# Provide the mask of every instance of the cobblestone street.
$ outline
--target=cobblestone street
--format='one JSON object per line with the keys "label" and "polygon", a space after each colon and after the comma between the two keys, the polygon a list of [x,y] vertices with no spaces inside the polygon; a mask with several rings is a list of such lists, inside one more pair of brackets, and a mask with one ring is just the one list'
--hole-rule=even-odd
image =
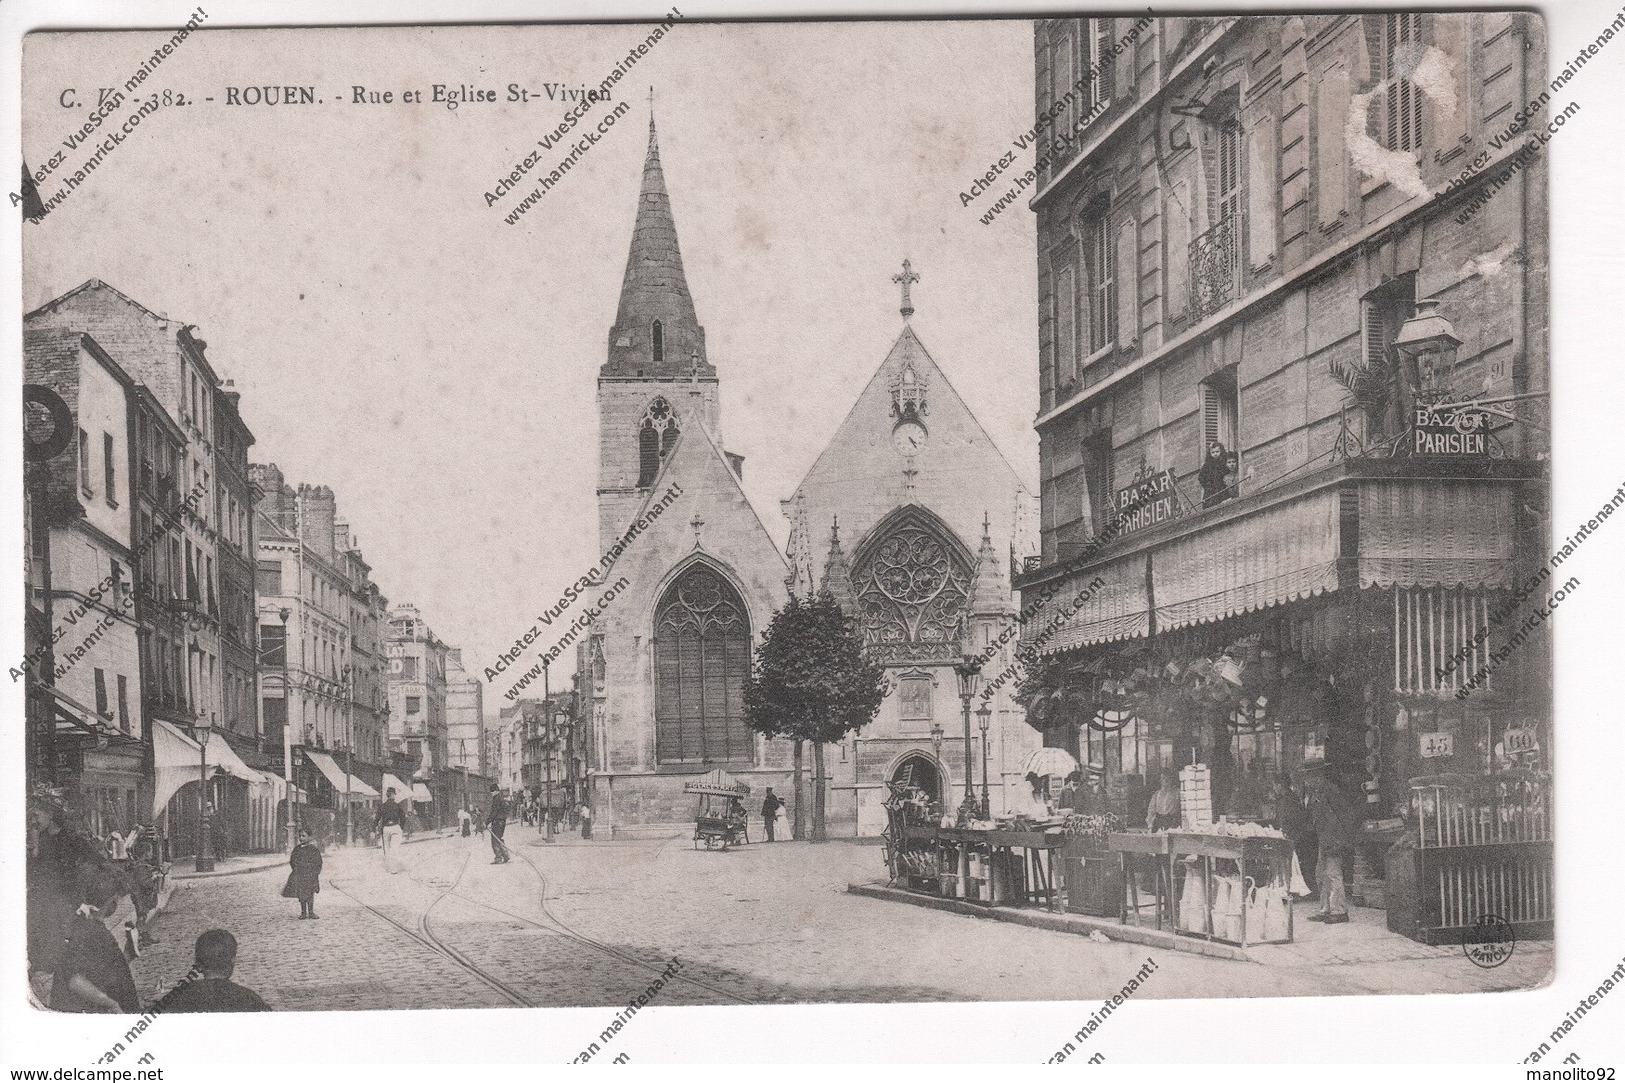
{"label": "cobblestone street", "polygon": [[298,920],[296,903],[280,898],[282,869],[181,881],[155,930],[161,941],[134,964],[142,996],[152,999],[185,974],[194,937],[208,927],[227,927],[240,941],[238,979],[283,1011],[625,1004],[676,958],[683,962],[678,978],[659,993],[661,1005],[930,1000],[1088,1000],[1112,993],[1149,957],[1157,961],[1156,977],[1142,995],[1152,998],[1487,991],[1539,984],[1551,966],[1550,944],[1522,945],[1507,965],[1484,971],[1453,949],[1418,946],[1380,930],[1380,917],[1333,929],[1308,926],[1300,944],[1254,951],[1255,962],[1220,960],[937,912],[847,894],[847,882],[876,878],[881,850],[842,843],[756,845],[728,852],[694,852],[684,840],[544,844],[529,829],[515,828],[513,863],[493,867],[486,839],[439,838],[403,848],[406,871],[389,876],[376,849],[329,853],[315,922]]}

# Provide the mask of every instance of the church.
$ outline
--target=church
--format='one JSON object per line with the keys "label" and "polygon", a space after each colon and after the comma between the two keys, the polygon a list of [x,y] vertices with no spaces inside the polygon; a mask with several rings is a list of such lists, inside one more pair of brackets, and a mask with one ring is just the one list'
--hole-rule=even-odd
{"label": "church", "polygon": [[[599,438],[598,501],[600,551],[607,551],[635,523],[648,523],[612,569],[628,581],[579,652],[580,687],[592,704],[592,750],[589,791],[597,825],[617,838],[676,834],[694,820],[694,801],[683,785],[719,767],[750,786],[753,816],[768,785],[788,802],[792,789],[790,742],[759,737],[744,723],[743,694],[755,649],[787,598],[829,590],[860,623],[870,657],[885,668],[889,691],[876,719],[826,752],[830,837],[878,834],[884,828],[887,781],[908,781],[956,808],[970,787],[979,799],[985,780],[997,815],[1041,743],[1005,684],[967,724],[954,667],[966,650],[981,652],[1016,616],[1010,568],[1036,549],[1035,501],[912,329],[909,286],[919,280],[906,260],[893,281],[901,288],[901,331],[872,378],[781,511],[789,519],[789,542],[782,552],[742,488],[743,457],[726,450],[718,380],[684,270],[653,117],[620,299],[598,379]],[[985,663],[990,677],[1012,661],[1008,646]]]}

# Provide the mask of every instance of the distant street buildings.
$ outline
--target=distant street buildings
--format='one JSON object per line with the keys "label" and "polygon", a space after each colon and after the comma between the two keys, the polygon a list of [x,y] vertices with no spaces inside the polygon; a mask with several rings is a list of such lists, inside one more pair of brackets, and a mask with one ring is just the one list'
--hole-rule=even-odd
{"label": "distant street buildings", "polygon": [[[28,682],[29,785],[59,791],[98,837],[153,823],[174,855],[190,854],[208,837],[230,852],[284,848],[290,817],[321,835],[348,833],[347,802],[363,830],[388,778],[410,790],[420,824],[446,822],[468,787],[484,788],[487,763],[482,687],[465,673],[455,679],[452,701],[463,751],[453,782],[448,753],[446,648],[408,606],[412,622],[392,624],[387,602],[327,486],[287,484],[276,464],[250,464],[254,439],[232,381],[220,379],[194,326],[156,313],[101,281],[91,280],[25,316],[27,428],[27,660],[12,673]],[[408,716],[404,689],[392,714],[390,658],[412,656],[424,667],[417,714]]]}

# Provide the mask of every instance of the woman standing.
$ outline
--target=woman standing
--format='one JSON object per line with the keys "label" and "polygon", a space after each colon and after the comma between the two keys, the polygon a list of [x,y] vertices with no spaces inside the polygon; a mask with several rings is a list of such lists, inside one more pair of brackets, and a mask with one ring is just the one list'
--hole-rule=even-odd
{"label": "woman standing", "polygon": [[323,857],[319,848],[312,842],[308,831],[300,830],[298,843],[291,853],[290,860],[291,871],[283,895],[297,898],[301,906],[300,919],[315,919],[319,916],[314,911],[314,895],[319,892],[319,876],[323,866]]}
{"label": "woman standing", "polygon": [[1160,777],[1160,787],[1151,798],[1147,810],[1147,828],[1151,831],[1164,831],[1179,827],[1181,823],[1181,800],[1177,774],[1171,770],[1163,770]]}

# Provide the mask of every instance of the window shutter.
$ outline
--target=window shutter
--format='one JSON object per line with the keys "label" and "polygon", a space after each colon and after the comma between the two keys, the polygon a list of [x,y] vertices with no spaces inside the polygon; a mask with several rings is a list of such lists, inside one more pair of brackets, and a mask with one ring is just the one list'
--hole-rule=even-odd
{"label": "window shutter", "polygon": [[1202,444],[1199,454],[1199,462],[1204,461],[1209,447],[1220,439],[1220,407],[1219,396],[1212,385],[1203,382],[1200,386],[1202,434]]}
{"label": "window shutter", "polygon": [[1383,306],[1373,299],[1367,299],[1362,302],[1362,338],[1364,353],[1363,361],[1367,371],[1378,372],[1383,371],[1387,364],[1385,313]]}
{"label": "window shutter", "polygon": [[1327,69],[1317,81],[1316,177],[1315,188],[1318,198],[1317,216],[1321,226],[1337,222],[1347,209],[1349,185],[1348,181],[1349,163],[1345,140],[1345,133],[1350,101],[1350,81],[1348,71],[1340,66]]}
{"label": "window shutter", "polygon": [[1256,119],[1249,133],[1246,192],[1248,212],[1248,260],[1251,267],[1264,267],[1273,259],[1276,240],[1276,193],[1280,190],[1275,181],[1275,117],[1264,114]]}
{"label": "window shutter", "polygon": [[1077,327],[1077,291],[1076,268],[1069,261],[1056,270],[1055,308],[1056,382],[1058,388],[1070,384],[1076,377],[1078,344]]}
{"label": "window shutter", "polygon": [[1116,83],[1115,64],[1111,52],[1113,41],[1113,20],[1109,18],[1093,19],[1094,35],[1094,52],[1095,66],[1093,84],[1096,88],[1096,101],[1110,101],[1114,95]]}
{"label": "window shutter", "polygon": [[1115,268],[1113,276],[1117,292],[1116,340],[1121,347],[1138,338],[1138,297],[1137,282],[1138,276],[1137,241],[1138,233],[1136,220],[1130,214],[1117,227],[1114,257]]}

